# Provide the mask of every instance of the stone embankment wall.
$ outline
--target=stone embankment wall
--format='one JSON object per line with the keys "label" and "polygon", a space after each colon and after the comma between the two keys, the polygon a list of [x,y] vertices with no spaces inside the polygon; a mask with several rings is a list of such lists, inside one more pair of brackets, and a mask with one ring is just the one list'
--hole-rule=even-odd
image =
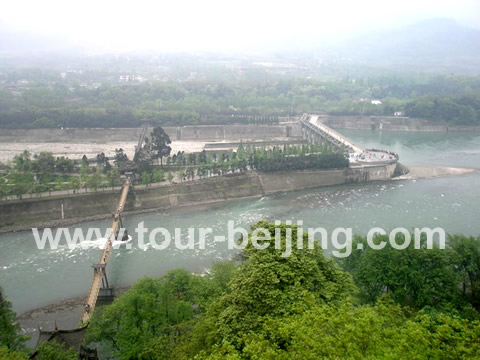
{"label": "stone embankment wall", "polygon": [[452,126],[443,121],[438,121],[415,118],[386,116],[344,116],[322,115],[319,119],[331,128],[348,129],[377,130],[408,131],[436,131],[440,132],[455,131],[480,131],[480,126]]}
{"label": "stone embankment wall", "polygon": [[[272,125],[217,125],[170,127],[163,127],[172,140],[195,141],[210,141],[252,139],[287,138],[301,138],[302,134],[299,124],[295,122]],[[0,132],[0,142],[66,142],[89,143],[99,143],[129,141],[138,141],[141,133],[141,128],[112,128],[102,129],[98,128],[84,129],[2,129]]]}
{"label": "stone embankment wall", "polygon": [[[378,164],[378,165],[328,170],[314,170],[267,173],[249,172],[244,174],[230,175],[178,184],[133,188],[128,197],[125,209],[128,212],[174,208],[174,207],[199,205],[238,199],[252,198],[280,192],[306,189],[332,185],[390,179],[395,169],[395,164]],[[92,193],[72,195],[63,197],[44,199],[34,199],[0,202],[0,226],[23,226],[27,228],[62,220],[62,207],[65,220],[74,219],[80,221],[96,216],[109,216],[116,205],[119,195],[118,191],[104,191]]]}

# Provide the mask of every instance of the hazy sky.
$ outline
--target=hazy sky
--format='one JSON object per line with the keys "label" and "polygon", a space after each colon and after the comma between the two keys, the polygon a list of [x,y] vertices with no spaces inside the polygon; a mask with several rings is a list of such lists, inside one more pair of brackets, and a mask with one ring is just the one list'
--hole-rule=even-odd
{"label": "hazy sky", "polygon": [[480,22],[480,0],[320,0],[313,1],[297,0],[284,1],[278,0],[243,0],[239,1],[219,0],[159,0],[155,1],[139,0],[133,1],[111,0],[11,0],[2,3],[0,21],[9,28],[41,34],[66,37],[74,43],[87,45],[97,49],[116,50],[152,49],[169,51],[188,50],[225,50],[285,46],[313,39],[332,40],[371,30],[401,26],[436,17],[449,17],[464,25],[477,27]]}

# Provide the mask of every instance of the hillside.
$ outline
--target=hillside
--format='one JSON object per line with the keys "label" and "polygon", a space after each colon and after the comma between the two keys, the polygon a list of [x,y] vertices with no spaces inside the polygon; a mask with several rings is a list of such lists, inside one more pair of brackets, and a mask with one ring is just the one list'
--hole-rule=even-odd
{"label": "hillside", "polygon": [[398,69],[420,70],[436,72],[448,72],[472,74],[480,74],[480,67],[478,60],[480,53],[480,30],[463,27],[459,25],[454,21],[449,19],[433,19],[398,29],[387,31],[380,31],[357,36],[327,51],[331,56],[335,56],[345,62],[367,64],[373,66],[386,66]]}

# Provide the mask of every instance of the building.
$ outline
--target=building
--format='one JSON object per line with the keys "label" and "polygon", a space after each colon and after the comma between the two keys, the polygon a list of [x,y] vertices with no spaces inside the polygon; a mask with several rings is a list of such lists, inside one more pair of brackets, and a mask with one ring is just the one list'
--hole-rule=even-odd
{"label": "building", "polygon": [[[83,341],[86,330],[88,325],[85,326],[71,330],[59,330],[55,325],[55,329],[52,331],[44,331],[39,328],[39,337],[36,348],[38,348],[41,342],[48,341],[54,341],[60,344],[65,347],[65,349],[71,348],[79,354],[79,360],[98,360],[97,350],[93,349],[94,350],[90,349],[83,346]],[[37,349],[30,357],[30,359],[35,359],[39,354]]]}

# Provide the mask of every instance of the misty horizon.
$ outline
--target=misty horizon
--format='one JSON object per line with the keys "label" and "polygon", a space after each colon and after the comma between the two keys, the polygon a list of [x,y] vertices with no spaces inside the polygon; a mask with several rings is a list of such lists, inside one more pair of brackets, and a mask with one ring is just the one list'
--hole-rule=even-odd
{"label": "misty horizon", "polygon": [[137,52],[164,52],[263,53],[279,51],[289,52],[315,50],[335,45],[362,36],[401,30],[419,23],[440,21],[457,23],[461,27],[474,29],[479,27],[480,4],[467,0],[460,3],[448,1],[441,2],[425,1],[421,3],[410,1],[400,4],[385,4],[376,0],[371,0],[358,4],[343,0],[334,4],[322,5],[304,1],[294,3],[269,1],[258,3],[248,1],[241,4],[227,4],[213,0],[200,4],[189,2],[156,4],[144,1],[134,3],[122,2],[104,2],[97,4],[87,1],[76,7],[64,2],[51,1],[39,3],[23,1],[5,5],[0,16],[0,49],[1,53],[62,52],[74,51],[90,54]]}

